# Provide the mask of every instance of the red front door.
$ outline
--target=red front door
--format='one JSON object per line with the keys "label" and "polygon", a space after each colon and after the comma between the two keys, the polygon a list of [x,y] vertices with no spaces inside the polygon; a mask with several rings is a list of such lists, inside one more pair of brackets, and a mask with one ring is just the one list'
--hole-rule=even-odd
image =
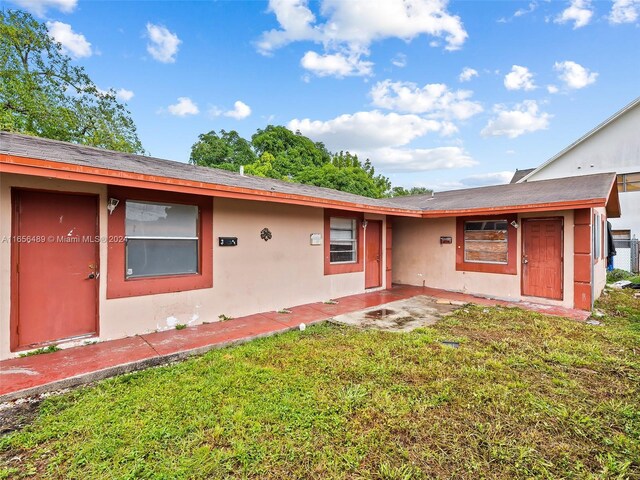
{"label": "red front door", "polygon": [[365,288],[381,287],[382,283],[382,266],[381,257],[382,221],[368,220],[366,229],[365,260]]}
{"label": "red front door", "polygon": [[97,196],[18,190],[13,195],[12,301],[11,349],[28,347],[97,333],[98,245],[95,238],[98,233],[97,224]]}
{"label": "red front door", "polygon": [[563,237],[562,233],[563,227],[562,219],[555,218],[551,219],[523,219],[522,282],[522,295],[556,299],[563,299],[562,282],[562,275],[563,261],[562,257],[563,243]]}

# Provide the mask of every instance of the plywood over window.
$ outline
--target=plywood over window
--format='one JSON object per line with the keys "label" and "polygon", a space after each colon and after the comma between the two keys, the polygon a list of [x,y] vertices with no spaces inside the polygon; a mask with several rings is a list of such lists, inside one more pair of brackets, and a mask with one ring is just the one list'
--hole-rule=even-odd
{"label": "plywood over window", "polygon": [[516,215],[503,215],[501,216],[469,217],[457,217],[456,254],[456,269],[460,271],[472,271],[488,273],[517,274],[517,229],[510,223],[516,220]]}

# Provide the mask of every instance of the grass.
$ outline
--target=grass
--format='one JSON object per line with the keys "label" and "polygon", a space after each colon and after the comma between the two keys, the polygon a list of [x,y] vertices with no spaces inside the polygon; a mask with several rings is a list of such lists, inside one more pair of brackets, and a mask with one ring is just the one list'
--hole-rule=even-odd
{"label": "grass", "polygon": [[[351,329],[325,324],[217,351],[181,363],[121,376],[44,401],[34,424],[0,439],[0,478],[172,478],[367,478],[408,480],[426,478],[640,478],[640,301],[629,291],[611,291],[597,306],[605,313],[603,326],[593,326],[515,309],[466,307],[432,327],[405,334]],[[442,340],[460,342],[457,350],[440,344]]]}
{"label": "grass", "polygon": [[44,354],[51,353],[61,350],[61,348],[54,344],[52,344],[52,345],[34,350],[28,351],[29,352],[19,354],[20,357],[27,357],[31,356]]}

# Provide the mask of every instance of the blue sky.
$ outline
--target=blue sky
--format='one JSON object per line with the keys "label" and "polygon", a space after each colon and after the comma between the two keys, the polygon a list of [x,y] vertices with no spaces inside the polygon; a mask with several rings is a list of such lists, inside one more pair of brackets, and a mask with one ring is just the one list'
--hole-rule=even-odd
{"label": "blue sky", "polygon": [[331,151],[348,150],[371,159],[377,171],[390,177],[395,185],[432,187],[440,190],[505,182],[515,169],[539,165],[640,95],[640,0],[593,1],[585,0],[549,1],[342,0],[215,1],[160,1],[10,0],[5,5],[28,10],[48,25],[49,31],[102,89],[114,88],[131,111],[145,149],[151,155],[185,162],[198,135],[211,130],[236,130],[245,138],[269,124],[285,125],[327,145]]}

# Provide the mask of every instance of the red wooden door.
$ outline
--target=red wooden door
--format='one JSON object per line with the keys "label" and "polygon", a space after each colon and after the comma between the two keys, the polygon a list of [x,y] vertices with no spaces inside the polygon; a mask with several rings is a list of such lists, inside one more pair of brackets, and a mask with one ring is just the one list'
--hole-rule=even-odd
{"label": "red wooden door", "polygon": [[368,220],[366,231],[365,258],[365,288],[372,288],[382,286],[382,262],[381,258],[382,221]]}
{"label": "red wooden door", "polygon": [[93,241],[98,233],[97,226],[97,196],[55,193],[22,190],[14,192],[14,203],[12,276],[12,349],[47,343],[97,333],[97,302],[98,242]]}
{"label": "red wooden door", "polygon": [[522,295],[541,297],[552,299],[563,299],[562,278],[563,259],[562,255],[563,245],[563,237],[562,232],[563,228],[562,219],[555,218],[539,220],[533,219],[523,220],[522,280]]}

